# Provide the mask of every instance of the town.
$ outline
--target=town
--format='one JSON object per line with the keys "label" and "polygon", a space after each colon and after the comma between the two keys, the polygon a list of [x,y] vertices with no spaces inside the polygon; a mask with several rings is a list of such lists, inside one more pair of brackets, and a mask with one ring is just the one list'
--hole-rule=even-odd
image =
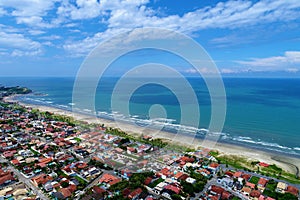
{"label": "town", "polygon": [[[171,199],[180,200],[187,199],[216,200],[223,199],[280,200],[299,200],[299,184],[293,183],[253,171],[236,168],[218,158],[216,152],[206,148],[196,150],[182,151],[170,148],[160,139],[155,139],[150,136],[144,135],[138,138],[128,135],[120,130],[99,125],[76,121],[69,117],[57,115],[49,112],[43,112],[29,107],[25,107],[18,104],[0,101],[0,199],[44,199],[80,199],[84,200],[101,199],[131,199],[136,200]],[[271,168],[276,166],[260,162],[253,164],[259,168]]]}

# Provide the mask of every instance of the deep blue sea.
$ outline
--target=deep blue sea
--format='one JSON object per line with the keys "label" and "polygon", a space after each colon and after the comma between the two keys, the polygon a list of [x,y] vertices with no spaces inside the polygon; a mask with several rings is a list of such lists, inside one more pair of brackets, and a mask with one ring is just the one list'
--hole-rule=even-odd
{"label": "deep blue sea", "polygon": [[[283,153],[300,156],[300,79],[260,78],[224,78],[224,83],[226,91],[227,105],[227,111],[225,123],[220,141],[230,143]],[[198,105],[192,105],[187,95],[183,105],[180,104],[174,93],[165,87],[154,84],[148,84],[141,87],[136,90],[131,97],[129,104],[130,116],[125,117],[119,112],[111,110],[111,95],[116,82],[118,78],[103,78],[99,83],[96,93],[95,102],[97,113],[100,117],[111,119],[113,115],[125,120],[133,121],[141,125],[151,123],[149,119],[149,110],[152,105],[159,104],[164,106],[167,115],[164,123],[165,129],[172,132],[172,128],[176,128],[180,124],[181,114],[180,108],[198,106],[200,109],[201,118],[196,128],[203,129],[207,129],[210,122],[211,108],[210,96],[206,86],[202,79],[196,78],[189,78],[188,80],[196,94],[198,101]],[[71,109],[72,105],[72,94],[74,78],[41,78],[1,77],[0,84],[8,86],[15,86],[17,85],[30,87],[35,93],[18,98],[22,101],[29,103],[58,107],[64,109]],[[120,104],[126,100],[121,92],[117,96],[117,100]],[[91,112],[88,108],[82,108],[81,112]],[[83,90],[83,96],[88,99],[91,94],[85,94]],[[190,115],[193,116],[193,109],[190,109]],[[198,137],[202,137],[201,130]],[[187,133],[190,127],[186,126]],[[184,94],[184,88],[181,92]]]}

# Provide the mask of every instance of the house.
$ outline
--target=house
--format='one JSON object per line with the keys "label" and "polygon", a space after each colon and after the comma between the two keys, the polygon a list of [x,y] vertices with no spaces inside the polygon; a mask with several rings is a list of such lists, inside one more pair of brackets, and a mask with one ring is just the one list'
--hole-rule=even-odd
{"label": "house", "polygon": [[212,185],[210,189],[210,192],[215,195],[217,194],[220,195],[226,190],[224,189],[223,188],[218,186]]}
{"label": "house", "polygon": [[211,176],[211,172],[209,170],[205,169],[200,169],[202,170],[197,170],[197,172],[198,172],[202,175],[207,178],[210,178]]}
{"label": "house", "polygon": [[238,178],[242,176],[242,172],[238,171],[234,173],[233,176],[234,178]]}
{"label": "house", "polygon": [[254,189],[255,188],[255,184],[248,182],[246,182],[245,186],[250,187],[248,188]]}
{"label": "house", "polygon": [[53,180],[53,179],[52,177],[47,175],[43,173],[37,176],[32,178],[31,180],[34,185],[37,186],[46,184],[47,182]]}
{"label": "house", "polygon": [[181,188],[179,186],[171,184],[167,184],[169,185],[164,186],[164,190],[168,192],[168,193],[175,194],[179,194],[181,190]]}
{"label": "house", "polygon": [[262,167],[269,167],[269,164],[262,162],[261,161],[258,165]]}
{"label": "house", "polygon": [[13,160],[11,160],[11,162],[12,164],[18,166],[16,165],[20,165],[20,164],[19,160],[15,159]]}
{"label": "house", "polygon": [[144,185],[148,185],[152,182],[152,178],[151,177],[147,177],[144,182]]}
{"label": "house", "polygon": [[287,189],[287,184],[283,182],[278,182],[277,186],[275,190],[277,192],[281,193],[285,193],[286,187]]}
{"label": "house", "polygon": [[93,189],[92,189],[94,193],[98,194],[102,194],[106,192],[107,191],[101,188],[102,187],[94,186]]}
{"label": "house", "polygon": [[53,189],[53,187],[51,181],[49,181],[43,186],[46,192],[52,191]]}
{"label": "house", "polygon": [[226,191],[224,191],[221,196],[221,199],[224,200],[228,200],[232,198],[232,194],[230,192]]}
{"label": "house", "polygon": [[13,172],[7,171],[8,172],[4,172],[0,174],[0,185],[8,184],[9,183],[15,180],[13,176]]}
{"label": "house", "polygon": [[268,181],[268,180],[261,177],[258,182],[257,186],[260,191],[264,191],[266,185]]}
{"label": "house", "polygon": [[72,196],[72,195],[71,191],[67,188],[63,188],[60,190],[61,194],[65,197],[63,198],[68,198]]}
{"label": "house", "polygon": [[242,192],[245,196],[249,196],[251,192],[251,188],[247,187],[243,187],[241,191],[242,191]]}
{"label": "house", "polygon": [[167,184],[168,183],[162,182],[158,184],[153,190],[153,192],[157,193],[155,194],[160,194],[161,192]]}
{"label": "house", "polygon": [[221,166],[217,163],[214,162],[212,163],[208,166],[208,169],[211,169],[214,174],[219,170],[219,166]]}
{"label": "house", "polygon": [[290,193],[296,196],[297,198],[299,194],[299,189],[293,186],[288,186],[286,190],[286,192]]}
{"label": "house", "polygon": [[259,200],[257,199],[261,196],[261,192],[258,190],[252,190],[250,194],[250,199],[253,200]]}
{"label": "house", "polygon": [[252,177],[250,176],[252,175],[243,173],[241,177],[242,178],[246,181],[250,181],[248,180]]}
{"label": "house", "polygon": [[134,200],[138,198],[138,196],[144,191],[140,188],[137,188],[137,189],[131,192],[128,196],[128,198]]}
{"label": "house", "polygon": [[222,179],[218,179],[218,182],[222,184],[223,186],[228,187],[232,187],[234,182],[232,179],[226,177]]}
{"label": "house", "polygon": [[187,183],[195,184],[196,183],[196,179],[189,177],[185,180]]}
{"label": "house", "polygon": [[99,179],[99,183],[102,184],[106,185],[105,186],[109,188],[111,186],[121,181],[121,179],[110,174],[105,174]]}

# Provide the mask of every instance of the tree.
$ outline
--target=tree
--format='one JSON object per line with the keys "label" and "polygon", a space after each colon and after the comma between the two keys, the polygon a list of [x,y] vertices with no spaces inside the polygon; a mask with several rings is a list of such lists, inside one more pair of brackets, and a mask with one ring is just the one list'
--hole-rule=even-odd
{"label": "tree", "polygon": [[177,194],[172,194],[174,195],[171,195],[172,200],[182,200],[181,196]]}

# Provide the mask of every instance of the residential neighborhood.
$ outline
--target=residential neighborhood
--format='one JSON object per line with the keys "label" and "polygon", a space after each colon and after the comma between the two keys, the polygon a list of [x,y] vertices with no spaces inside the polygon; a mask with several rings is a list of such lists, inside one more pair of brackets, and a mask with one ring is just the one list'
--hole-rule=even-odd
{"label": "residential neighborhood", "polygon": [[[0,150],[1,154],[0,165],[0,199],[81,199],[85,200],[102,199],[141,199],[145,200],[162,199],[199,199],[204,200],[235,199],[267,200],[282,199],[295,200],[299,199],[299,185],[241,169],[236,169],[221,162],[215,157],[210,149],[199,149],[194,151],[182,152],[168,148],[164,148],[163,142],[145,135],[138,139],[127,136],[125,132],[100,125],[90,125],[85,123],[77,124],[68,117],[60,116],[47,112],[43,112],[14,103],[0,102]],[[260,164],[264,167],[269,167],[268,165]]]}

